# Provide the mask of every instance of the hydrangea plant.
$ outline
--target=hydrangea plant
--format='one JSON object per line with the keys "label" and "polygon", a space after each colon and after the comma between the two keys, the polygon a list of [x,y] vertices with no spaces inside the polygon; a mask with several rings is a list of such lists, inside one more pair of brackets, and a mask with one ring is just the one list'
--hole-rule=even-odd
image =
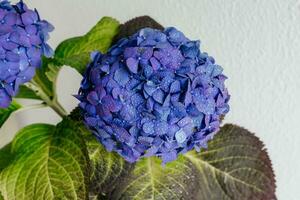
{"label": "hydrangea plant", "polygon": [[[275,179],[270,160],[262,142],[247,130],[233,124],[221,125],[222,119],[229,110],[228,102],[229,98],[228,92],[224,84],[226,78],[221,67],[216,63],[212,57],[200,50],[198,41],[191,40],[174,27],[165,28],[148,16],[139,17],[122,24],[110,17],[104,17],[85,35],[65,40],[55,50],[52,57],[50,48],[46,43],[48,32],[54,29],[47,21],[41,20],[36,10],[29,9],[22,1],[14,5],[7,1],[1,0],[0,5],[0,64],[0,106],[0,127],[4,124],[11,114],[24,109],[46,107],[52,108],[62,119],[57,125],[38,123],[27,126],[18,131],[14,139],[0,150],[0,200],[84,199],[109,199],[113,200],[126,199],[179,199],[215,200],[224,199],[255,199],[268,200],[275,199]],[[68,114],[59,103],[56,91],[56,79],[63,64],[73,68],[84,76],[77,97],[80,105]],[[20,103],[19,98],[34,100],[29,108]]]}

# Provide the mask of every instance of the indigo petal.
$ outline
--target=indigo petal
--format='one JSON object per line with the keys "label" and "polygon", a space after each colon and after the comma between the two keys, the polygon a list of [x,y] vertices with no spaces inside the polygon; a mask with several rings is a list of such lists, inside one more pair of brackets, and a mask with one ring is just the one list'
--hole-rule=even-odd
{"label": "indigo petal", "polygon": [[136,74],[138,70],[138,60],[137,60],[133,58],[128,58],[126,61],[126,63],[128,67],[131,72]]}

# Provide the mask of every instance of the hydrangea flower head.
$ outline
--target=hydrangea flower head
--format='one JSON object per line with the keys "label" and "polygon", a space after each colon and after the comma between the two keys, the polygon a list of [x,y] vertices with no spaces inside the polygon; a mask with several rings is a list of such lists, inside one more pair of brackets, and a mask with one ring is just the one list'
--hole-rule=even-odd
{"label": "hydrangea flower head", "polygon": [[46,43],[48,36],[48,32],[53,31],[53,26],[46,21],[40,19],[38,12],[35,10],[28,9],[26,5],[21,1],[15,5],[11,5],[11,3],[5,0],[0,0],[0,108],[5,108],[10,104],[11,98],[17,94],[20,84],[27,82],[35,75],[35,69],[41,65],[41,59],[42,55],[48,56],[52,56],[52,50]]}
{"label": "hydrangea flower head", "polygon": [[219,129],[221,117],[229,111],[229,94],[223,83],[227,77],[222,74],[222,68],[216,64],[213,58],[200,51],[200,42],[190,40],[181,32],[172,27],[162,31],[149,28],[142,29],[128,38],[121,39],[104,54],[97,52],[92,53],[92,61],[89,65],[82,82],[78,97],[85,123],[97,138],[108,150],[117,152],[129,162],[134,162],[143,157],[158,156],[166,163],[176,159],[178,155],[194,149],[199,150],[207,145],[207,141],[211,139]]}

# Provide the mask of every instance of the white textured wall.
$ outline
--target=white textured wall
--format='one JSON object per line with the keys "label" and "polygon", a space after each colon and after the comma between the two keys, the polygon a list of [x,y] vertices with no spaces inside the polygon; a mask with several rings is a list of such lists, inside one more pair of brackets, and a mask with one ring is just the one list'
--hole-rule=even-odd
{"label": "white textured wall", "polygon": [[[215,57],[218,63],[224,67],[229,78],[227,85],[232,96],[231,103],[231,111],[226,118],[226,122],[235,123],[245,127],[254,132],[264,141],[272,159],[277,179],[277,194],[279,200],[300,200],[299,186],[300,182],[300,165],[299,158],[300,132],[297,126],[300,122],[300,2],[296,0],[174,0],[46,0],[24,0],[31,7],[35,7],[39,10],[42,17],[47,19],[55,25],[56,30],[52,33],[50,43],[54,48],[64,39],[85,33],[92,26],[103,16],[112,16],[123,22],[133,17],[147,14],[158,20],[162,24],[166,26],[176,26],[192,39],[201,39],[203,49]],[[0,146],[9,141],[14,131],[30,122],[40,121],[56,123],[59,119],[54,113],[49,114],[48,110],[37,110],[39,111],[20,113],[10,119],[8,123],[0,131]],[[80,77],[75,71],[64,69],[58,83],[61,103],[69,109],[75,108],[76,102],[70,95],[75,93],[79,85]]]}

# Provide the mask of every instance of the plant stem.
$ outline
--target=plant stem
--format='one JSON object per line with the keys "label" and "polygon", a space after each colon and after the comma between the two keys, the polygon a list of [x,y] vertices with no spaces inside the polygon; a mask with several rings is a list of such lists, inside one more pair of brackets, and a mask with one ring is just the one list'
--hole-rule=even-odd
{"label": "plant stem", "polygon": [[28,87],[37,93],[38,96],[50,107],[60,116],[63,118],[63,117],[67,115],[67,113],[64,109],[59,103],[56,99],[55,97],[54,100],[51,100],[49,96],[42,90],[34,80],[32,80],[28,83],[26,83],[27,88]]}

